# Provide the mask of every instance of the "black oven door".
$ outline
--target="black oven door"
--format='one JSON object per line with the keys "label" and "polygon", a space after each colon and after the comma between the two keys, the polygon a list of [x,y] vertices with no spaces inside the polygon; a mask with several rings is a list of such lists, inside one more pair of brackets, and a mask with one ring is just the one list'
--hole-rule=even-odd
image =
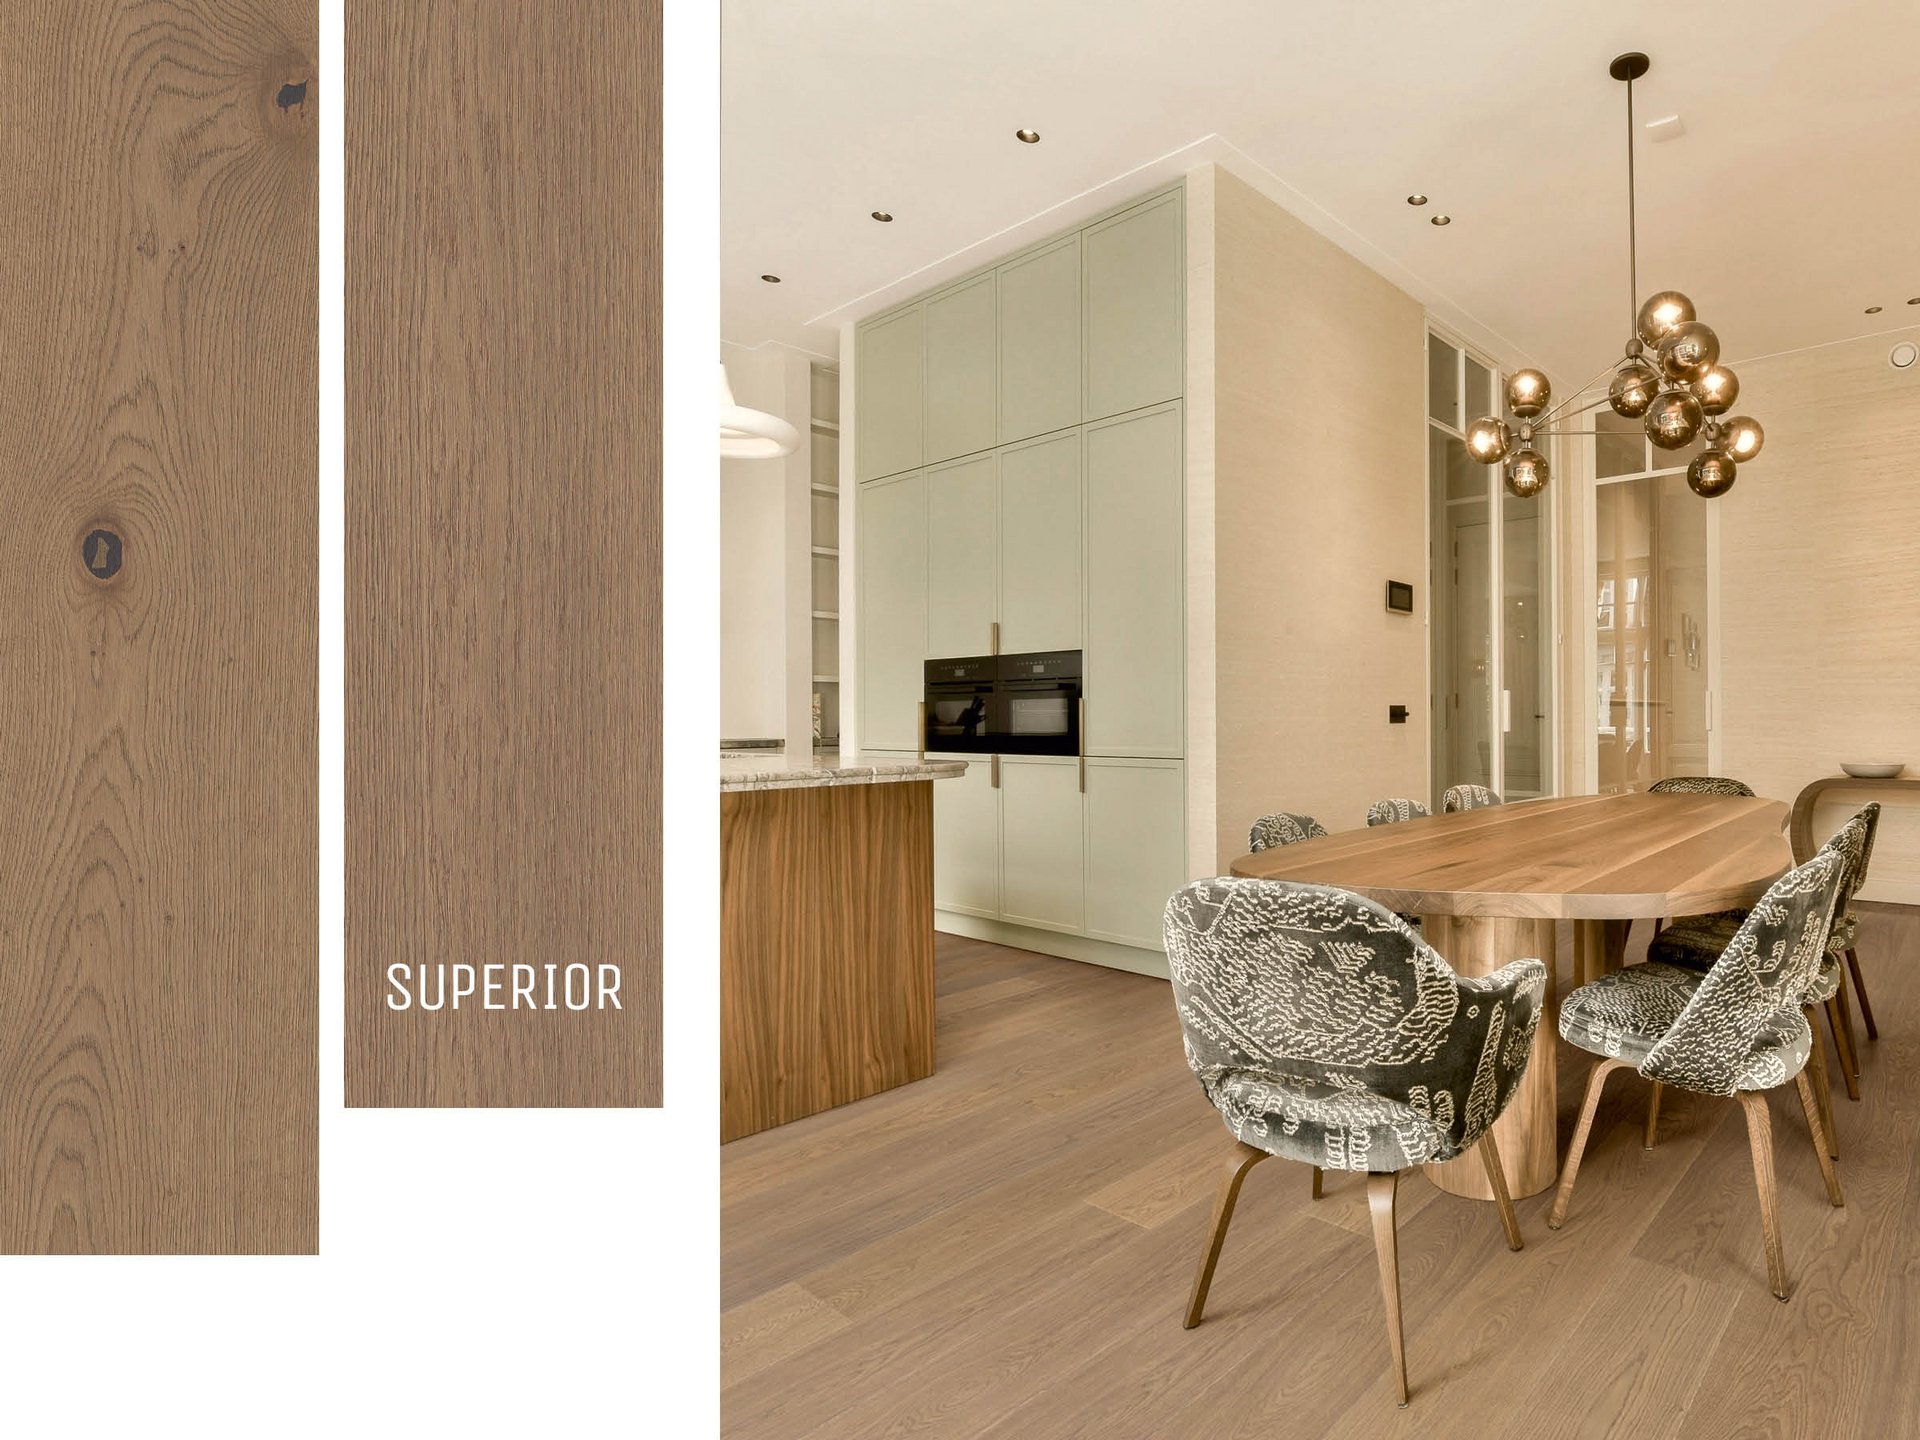
{"label": "black oven door", "polygon": [[1080,652],[1045,652],[1000,656],[992,726],[996,737],[995,749],[1001,753],[1070,756],[1080,754]]}
{"label": "black oven door", "polygon": [[964,753],[990,753],[994,748],[991,726],[995,671],[994,656],[925,661],[925,724],[922,747],[929,752]]}

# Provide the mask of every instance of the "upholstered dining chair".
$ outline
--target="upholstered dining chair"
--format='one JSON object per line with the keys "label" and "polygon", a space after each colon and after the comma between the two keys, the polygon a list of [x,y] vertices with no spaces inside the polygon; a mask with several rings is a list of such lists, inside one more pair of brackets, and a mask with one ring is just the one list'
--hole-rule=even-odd
{"label": "upholstered dining chair", "polygon": [[1444,813],[1452,813],[1500,805],[1504,803],[1501,797],[1487,787],[1475,784],[1462,784],[1449,787],[1443,794],[1442,808]]}
{"label": "upholstered dining chair", "polygon": [[1369,809],[1366,816],[1366,824],[1370,827],[1402,822],[1416,818],[1427,817],[1431,812],[1426,805],[1416,800],[1400,798],[1390,798],[1375,802]]}
{"label": "upholstered dining chair", "polygon": [[1611,972],[1576,989],[1560,1004],[1559,1031],[1564,1040],[1596,1056],[1548,1222],[1553,1230],[1562,1227],[1605,1081],[1616,1069],[1629,1068],[1662,1085],[1739,1099],[1746,1117],[1771,1291],[1781,1301],[1790,1295],[1778,1221],[1767,1091],[1793,1081],[1809,1127],[1831,1205],[1844,1203],[1805,1068],[1813,1038],[1801,1006],[1820,969],[1847,872],[1844,858],[1828,851],[1789,871],[1767,891],[1706,975],[1655,961]]}
{"label": "upholstered dining chair", "polygon": [[1755,794],[1751,787],[1740,781],[1721,777],[1699,776],[1672,776],[1656,781],[1649,788],[1649,793],[1664,794],[1700,794],[1752,798]]}
{"label": "upholstered dining chair", "polygon": [[1398,1172],[1477,1150],[1488,1176],[1509,1249],[1523,1246],[1490,1128],[1512,1098],[1527,1065],[1547,979],[1538,959],[1515,960],[1485,978],[1458,977],[1439,955],[1383,907],[1344,890],[1289,882],[1221,877],[1192,883],[1172,895],[1164,914],[1164,936],[1186,1060],[1237,1142],[1229,1155],[1185,1317],[1186,1329],[1198,1325],[1242,1183],[1250,1168],[1274,1154],[1324,1168],[1365,1172],[1399,1404],[1408,1403],[1394,1215]]}
{"label": "upholstered dining chair", "polygon": [[1249,850],[1256,853],[1274,847],[1327,836],[1329,832],[1311,816],[1289,812],[1276,812],[1261,817],[1251,826],[1249,837]]}

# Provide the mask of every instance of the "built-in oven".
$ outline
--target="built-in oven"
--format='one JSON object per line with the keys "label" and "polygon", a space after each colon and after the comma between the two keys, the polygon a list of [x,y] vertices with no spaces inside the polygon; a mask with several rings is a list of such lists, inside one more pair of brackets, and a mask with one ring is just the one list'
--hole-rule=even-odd
{"label": "built-in oven", "polygon": [[1081,750],[1081,651],[1058,651],[926,661],[924,747],[928,751],[1022,755],[1077,756]]}
{"label": "built-in oven", "polygon": [[995,748],[991,742],[990,717],[997,676],[997,656],[985,656],[925,661],[924,750],[965,753],[989,753]]}

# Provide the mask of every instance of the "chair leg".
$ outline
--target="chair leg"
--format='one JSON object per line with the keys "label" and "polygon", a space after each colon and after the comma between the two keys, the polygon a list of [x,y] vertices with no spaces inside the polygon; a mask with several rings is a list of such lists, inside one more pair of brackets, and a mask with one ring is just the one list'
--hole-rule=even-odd
{"label": "chair leg", "polygon": [[1207,1244],[1193,1288],[1183,1328],[1192,1329],[1200,1323],[1206,1299],[1242,1184],[1251,1168],[1269,1157],[1269,1153],[1242,1142],[1237,1142],[1226,1162],[1226,1171],[1217,1195],[1207,1235]]}
{"label": "chair leg", "polygon": [[1601,1060],[1596,1062],[1591,1072],[1581,1112],[1563,1168],[1554,1204],[1547,1223],[1550,1229],[1559,1229],[1564,1222],[1577,1172],[1589,1135],[1606,1077],[1614,1070],[1623,1067],[1626,1062],[1617,1060]]}
{"label": "chair leg", "polygon": [[1655,1148],[1659,1110],[1664,1088],[1662,1081],[1652,1081],[1643,1141],[1643,1149],[1650,1151]]}
{"label": "chair leg", "polygon": [[1853,1008],[1847,974],[1843,968],[1838,971],[1839,986],[1833,998],[1845,1031],[1848,1049],[1852,1062],[1851,1068],[1856,1079],[1859,1075],[1859,1063],[1860,1045],[1853,1021]]}
{"label": "chair leg", "polygon": [[1857,1068],[1847,1032],[1850,1027],[1845,1023],[1839,1005],[1840,998],[1837,994],[1824,1002],[1844,1085],[1850,1099],[1857,1102],[1860,1098]]}
{"label": "chair leg", "polygon": [[1823,1129],[1816,1100],[1804,1067],[1795,1077],[1796,1086],[1814,1143],[1830,1204],[1836,1208],[1844,1207],[1844,1200]]}
{"label": "chair leg", "polygon": [[1323,1196],[1323,1171],[1321,1167],[1315,1166],[1312,1170],[1311,1198],[1316,1201],[1320,1200]]}
{"label": "chair leg", "polygon": [[1825,1051],[1817,1023],[1818,1017],[1810,1005],[1803,1009],[1810,1028],[1811,1040],[1809,1060],[1806,1068],[1811,1074],[1812,1085],[1818,1104],[1830,1157],[1837,1160],[1839,1156],[1825,1057]]}
{"label": "chair leg", "polygon": [[1494,1196],[1509,1250],[1517,1252],[1523,1248],[1523,1242],[1514,1211],[1496,1143],[1490,1128],[1479,1140],[1477,1147]]}
{"label": "chair leg", "polygon": [[1850,946],[1845,953],[1847,965],[1851,975],[1855,996],[1859,1005],[1868,1040],[1877,1040],[1879,1036],[1857,959],[1857,951]]}
{"label": "chair leg", "polygon": [[1400,1297],[1395,1210],[1397,1172],[1368,1174],[1367,1189],[1399,1406],[1406,1407],[1408,1399]]}
{"label": "chair leg", "polygon": [[1764,1092],[1740,1092],[1738,1097],[1745,1113],[1759,1202],[1771,1293],[1784,1302],[1789,1296],[1778,1216],[1769,1112]]}

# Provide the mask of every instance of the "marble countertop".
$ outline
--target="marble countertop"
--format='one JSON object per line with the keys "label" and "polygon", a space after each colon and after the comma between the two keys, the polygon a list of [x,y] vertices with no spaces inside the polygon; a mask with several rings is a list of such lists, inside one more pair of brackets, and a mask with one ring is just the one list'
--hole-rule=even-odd
{"label": "marble countertop", "polygon": [[723,753],[720,763],[720,787],[722,791],[788,788],[917,781],[956,777],[966,772],[967,762],[952,759],[922,760],[910,755],[830,752],[794,755],[768,752],[731,755]]}

